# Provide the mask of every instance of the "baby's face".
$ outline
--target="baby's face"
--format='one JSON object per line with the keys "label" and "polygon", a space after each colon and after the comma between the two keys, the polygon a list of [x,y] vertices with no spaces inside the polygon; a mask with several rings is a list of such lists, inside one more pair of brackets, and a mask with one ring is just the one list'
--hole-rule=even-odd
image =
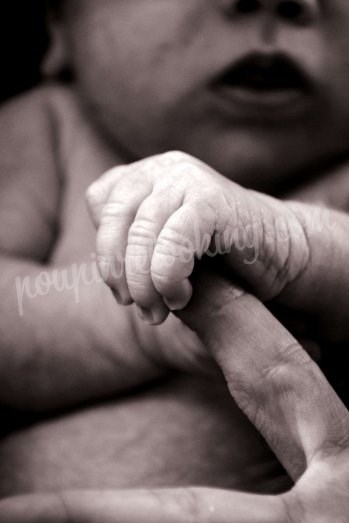
{"label": "baby's face", "polygon": [[349,149],[349,0],[68,0],[67,5],[65,32],[71,59],[81,91],[99,122],[115,141],[134,158],[143,157],[173,149],[183,150],[205,161],[233,180],[257,187],[264,188],[295,170]]}

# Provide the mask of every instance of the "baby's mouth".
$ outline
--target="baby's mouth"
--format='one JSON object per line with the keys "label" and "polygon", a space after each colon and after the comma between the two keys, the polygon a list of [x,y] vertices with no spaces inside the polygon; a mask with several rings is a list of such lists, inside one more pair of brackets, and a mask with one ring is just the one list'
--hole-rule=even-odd
{"label": "baby's mouth", "polygon": [[257,116],[260,111],[267,111],[273,108],[278,112],[288,110],[292,107],[299,106],[299,102],[304,102],[311,92],[311,84],[307,76],[295,62],[283,54],[276,54],[270,55],[254,53],[241,60],[218,77],[215,82],[214,87],[216,91],[227,99],[239,104],[242,110],[247,110],[248,106],[255,111]]}

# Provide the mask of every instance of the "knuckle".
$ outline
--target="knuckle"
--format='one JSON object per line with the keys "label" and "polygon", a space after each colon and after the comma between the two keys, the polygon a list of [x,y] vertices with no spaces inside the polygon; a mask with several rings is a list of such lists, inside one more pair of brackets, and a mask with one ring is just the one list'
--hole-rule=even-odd
{"label": "knuckle", "polygon": [[125,169],[125,166],[120,166],[112,169],[108,171],[101,177],[97,180],[92,183],[88,188],[86,192],[86,198],[89,203],[93,204],[98,203],[106,197],[109,191],[111,184],[116,184],[119,180]]}
{"label": "knuckle", "polygon": [[298,375],[297,369],[302,367],[304,373],[304,366],[311,365],[312,363],[309,357],[296,341],[285,345],[268,365],[264,366],[261,372],[260,380],[259,384],[265,387],[266,384],[270,386],[275,393],[284,393],[291,390],[296,392],[296,386],[298,381],[302,379],[302,377]]}
{"label": "knuckle", "polygon": [[194,179],[202,179],[202,168],[195,162],[191,159],[183,159],[175,163],[172,167],[172,175],[176,180],[178,184],[178,180],[183,180],[186,182],[193,182]]}
{"label": "knuckle", "polygon": [[108,224],[112,221],[125,216],[125,210],[127,209],[127,205],[123,201],[114,200],[106,203],[103,207],[101,217],[101,225]]}
{"label": "knuckle", "polygon": [[282,523],[300,523],[305,521],[305,510],[302,501],[301,496],[299,496],[297,489],[293,489],[292,491],[282,495],[279,498],[283,506],[283,512],[284,518]]}
{"label": "knuckle", "polygon": [[171,165],[180,162],[192,161],[193,159],[190,155],[182,151],[178,150],[172,150],[164,153],[159,157],[163,163],[168,163],[166,164]]}
{"label": "knuckle", "polygon": [[188,249],[193,257],[195,253],[195,249],[188,237],[187,234],[178,228],[171,226],[166,226],[163,230],[159,236],[157,241],[156,248],[156,254],[159,255],[163,254],[168,255],[179,258],[183,256],[184,252],[187,253]]}
{"label": "knuckle", "polygon": [[167,273],[163,268],[160,273],[152,268],[151,275],[152,280],[154,285],[158,292],[165,295],[167,291],[179,282],[180,278],[173,274],[168,268]]}
{"label": "knuckle", "polygon": [[100,202],[103,198],[105,194],[105,190],[100,182],[94,182],[94,183],[90,185],[86,191],[85,196],[87,203],[92,207],[100,203]]}
{"label": "knuckle", "polygon": [[[270,397],[276,406],[281,398],[294,396],[299,397],[301,401],[304,390],[304,373],[308,374],[308,370],[303,367],[313,364],[308,355],[294,342],[285,346],[268,364],[258,369],[258,374],[255,375],[253,382],[242,375],[238,376],[234,375],[229,382],[229,386],[237,402],[242,410],[260,427],[264,427],[269,417],[267,413],[270,403]],[[298,371],[302,368],[302,372]]]}
{"label": "knuckle", "polygon": [[156,237],[155,233],[153,229],[155,224],[153,220],[144,217],[135,221],[132,225],[129,230],[128,237],[128,246],[131,247],[133,246],[154,247],[156,241]]}
{"label": "knuckle", "polygon": [[163,154],[158,157],[158,162],[160,166],[170,168],[174,176],[178,175],[184,175],[189,173],[193,176],[193,173],[200,173],[202,176],[203,163],[201,166],[201,162],[192,156],[184,152],[175,150],[173,151],[169,151]]}
{"label": "knuckle", "polygon": [[179,520],[184,523],[203,523],[207,522],[207,515],[204,511],[202,505],[202,501],[199,489],[193,488],[182,489],[178,492],[175,498],[176,503],[178,512]]}

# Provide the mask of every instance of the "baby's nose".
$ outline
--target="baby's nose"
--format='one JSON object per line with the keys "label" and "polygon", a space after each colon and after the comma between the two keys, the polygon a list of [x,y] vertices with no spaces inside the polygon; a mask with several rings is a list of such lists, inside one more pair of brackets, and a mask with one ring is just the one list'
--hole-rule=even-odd
{"label": "baby's nose", "polygon": [[319,0],[235,0],[233,7],[234,14],[249,15],[265,12],[268,12],[278,19],[288,23],[299,25],[308,25],[313,23],[317,16],[319,7]]}

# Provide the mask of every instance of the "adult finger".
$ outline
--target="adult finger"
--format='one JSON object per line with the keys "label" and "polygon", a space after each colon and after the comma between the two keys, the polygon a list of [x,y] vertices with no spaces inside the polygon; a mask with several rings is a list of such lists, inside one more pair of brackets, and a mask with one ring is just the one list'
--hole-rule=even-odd
{"label": "adult finger", "polygon": [[222,369],[233,397],[252,422],[262,434],[290,474],[296,479],[303,473],[308,463],[317,455],[348,442],[349,428],[348,411],[330,386],[318,367],[290,334],[273,316],[260,301],[228,282],[224,278],[203,272],[195,282],[196,292],[190,306],[179,315],[201,338]]}
{"label": "adult finger", "polygon": [[58,495],[30,496],[5,500],[0,503],[0,523],[145,523],[282,523],[287,521],[285,507],[282,498],[267,496],[262,496],[209,489],[187,488],[189,489],[128,491],[101,491],[69,492]]}

